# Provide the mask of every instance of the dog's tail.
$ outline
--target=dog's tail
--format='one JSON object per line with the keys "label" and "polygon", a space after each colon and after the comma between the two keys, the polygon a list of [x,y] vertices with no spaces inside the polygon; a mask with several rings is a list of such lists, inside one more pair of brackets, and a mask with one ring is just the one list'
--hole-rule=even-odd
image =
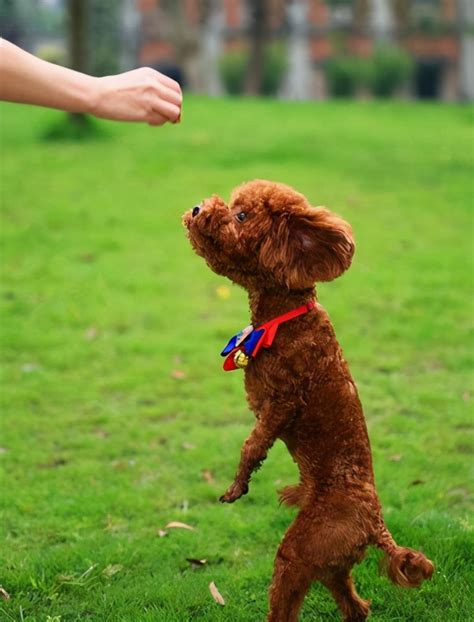
{"label": "dog's tail", "polygon": [[300,508],[304,506],[306,498],[306,494],[301,484],[287,486],[286,487],[278,491],[279,498],[281,504],[288,506],[296,506]]}
{"label": "dog's tail", "polygon": [[376,538],[376,546],[384,551],[386,555],[384,567],[388,576],[393,583],[401,587],[412,588],[419,587],[424,581],[432,577],[434,570],[434,564],[422,553],[405,547],[401,547],[396,544],[392,536],[383,522],[382,523]]}

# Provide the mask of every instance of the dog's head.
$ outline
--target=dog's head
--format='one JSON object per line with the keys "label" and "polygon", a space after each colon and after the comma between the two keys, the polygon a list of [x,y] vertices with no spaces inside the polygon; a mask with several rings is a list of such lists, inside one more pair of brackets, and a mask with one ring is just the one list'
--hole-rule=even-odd
{"label": "dog's head", "polygon": [[310,288],[318,281],[329,281],[339,276],[350,266],[354,250],[354,243],[350,225],[323,207],[312,207],[304,196],[286,185],[262,180],[256,180],[241,185],[233,191],[229,206],[219,197],[214,195],[186,213],[183,218],[191,243],[197,254],[203,257],[214,272],[225,276],[248,289],[260,288],[281,288],[296,290]]}

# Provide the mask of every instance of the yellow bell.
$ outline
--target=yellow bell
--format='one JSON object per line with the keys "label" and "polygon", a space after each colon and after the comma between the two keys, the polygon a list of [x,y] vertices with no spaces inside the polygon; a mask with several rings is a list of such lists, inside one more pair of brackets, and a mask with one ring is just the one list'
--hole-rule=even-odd
{"label": "yellow bell", "polygon": [[237,368],[243,369],[247,366],[249,361],[249,358],[243,351],[239,350],[235,353],[233,360]]}

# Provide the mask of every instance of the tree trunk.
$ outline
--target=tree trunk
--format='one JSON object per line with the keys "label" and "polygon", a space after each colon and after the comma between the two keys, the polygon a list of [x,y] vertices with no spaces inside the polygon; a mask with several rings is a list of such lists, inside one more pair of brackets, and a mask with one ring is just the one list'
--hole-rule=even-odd
{"label": "tree trunk", "polygon": [[404,36],[409,28],[411,23],[411,4],[410,0],[394,0],[393,9],[398,30],[400,34]]}
{"label": "tree trunk", "polygon": [[1,13],[0,36],[17,45],[24,48],[24,24],[22,21],[19,11],[18,3],[14,0],[4,0],[0,3]]}
{"label": "tree trunk", "polygon": [[263,79],[265,56],[265,52],[268,36],[268,0],[249,0],[249,12],[251,17],[250,32],[250,54],[246,72],[244,90],[247,95],[258,95],[261,91]]}
{"label": "tree trunk", "polygon": [[287,51],[288,65],[285,78],[281,92],[282,97],[286,99],[301,100],[309,100],[313,95],[313,71],[309,48],[308,9],[308,0],[295,0],[286,7],[287,22],[289,31],[287,45]]}
{"label": "tree trunk", "polygon": [[127,71],[136,67],[138,62],[139,48],[140,15],[135,6],[135,0],[124,0],[121,10],[120,22],[121,22],[120,36],[121,42],[119,60],[120,71]]}
{"label": "tree trunk", "polygon": [[87,0],[86,31],[87,48],[85,52],[87,66],[84,70],[95,76],[100,76],[116,74],[119,70],[120,66],[121,38],[121,15],[123,8],[123,0]]}
{"label": "tree trunk", "polygon": [[[199,51],[201,45],[200,36],[200,27],[199,23],[192,23],[187,19],[184,2],[176,2],[176,0],[160,0],[159,7],[160,31],[164,39],[170,42],[173,48],[174,54],[174,59],[178,66],[184,73],[186,83],[191,90],[200,91]],[[203,3],[199,3],[199,13],[201,13]]]}
{"label": "tree trunk", "polygon": [[473,60],[474,50],[474,6],[470,0],[461,0],[459,5],[460,11],[460,22],[462,30],[461,43],[460,72],[460,95],[462,99],[470,101],[474,100],[474,64]]}
{"label": "tree trunk", "polygon": [[358,33],[364,33],[367,25],[369,13],[369,0],[354,0],[353,9],[354,14],[353,21],[355,28]]}
{"label": "tree trunk", "polygon": [[[68,0],[68,28],[69,58],[71,68],[75,70],[83,73],[87,71],[87,35],[86,31],[87,17],[87,10],[88,0]],[[85,125],[85,115],[80,113],[70,113],[69,117],[72,123],[76,125]]]}
{"label": "tree trunk", "polygon": [[219,58],[222,46],[222,35],[224,19],[222,3],[218,0],[211,0],[207,3],[208,7],[203,17],[200,56],[200,65],[203,91],[208,94],[214,96],[221,95],[223,90],[220,77],[219,68]]}
{"label": "tree trunk", "polygon": [[389,0],[371,0],[370,5],[370,23],[372,35],[376,41],[391,41],[393,37],[394,25],[394,21],[392,11],[392,6]]}
{"label": "tree trunk", "polygon": [[86,24],[87,0],[68,0],[69,37],[69,44],[70,64],[73,69],[81,72],[85,72],[87,63],[86,44]]}

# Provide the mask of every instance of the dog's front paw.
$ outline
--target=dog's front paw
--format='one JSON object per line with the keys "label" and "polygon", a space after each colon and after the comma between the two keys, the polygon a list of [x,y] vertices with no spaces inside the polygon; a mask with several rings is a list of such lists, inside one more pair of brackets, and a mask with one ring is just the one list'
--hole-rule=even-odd
{"label": "dog's front paw", "polygon": [[248,483],[234,482],[229,488],[224,495],[221,496],[219,500],[223,503],[232,503],[248,492]]}

